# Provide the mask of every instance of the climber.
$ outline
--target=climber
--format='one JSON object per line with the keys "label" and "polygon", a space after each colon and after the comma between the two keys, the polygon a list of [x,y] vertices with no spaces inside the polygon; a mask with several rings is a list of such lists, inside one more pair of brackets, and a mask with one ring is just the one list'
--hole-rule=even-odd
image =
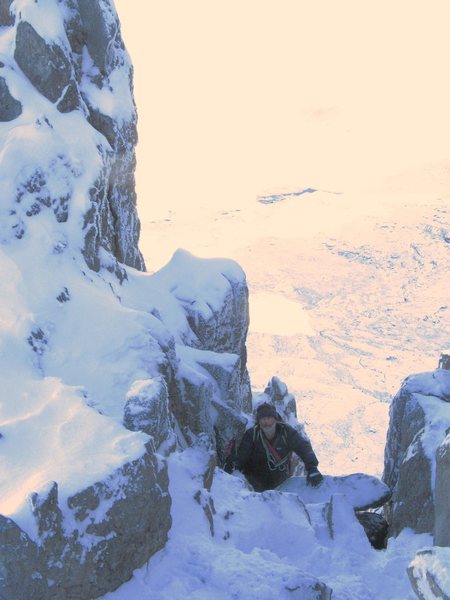
{"label": "climber", "polygon": [[302,436],[292,427],[282,422],[275,408],[271,404],[263,403],[256,410],[256,425],[246,431],[238,448],[231,454],[224,467],[227,472],[231,472],[235,468],[243,472],[254,489],[259,492],[270,489],[274,489],[290,476],[289,470],[291,454],[295,452],[304,463],[307,475],[307,483],[315,488],[322,483],[323,477],[317,467],[318,461],[309,440]]}

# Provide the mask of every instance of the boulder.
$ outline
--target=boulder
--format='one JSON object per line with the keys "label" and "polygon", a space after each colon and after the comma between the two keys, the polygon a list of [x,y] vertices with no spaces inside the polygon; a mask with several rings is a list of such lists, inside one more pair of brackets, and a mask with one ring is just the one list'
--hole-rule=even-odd
{"label": "boulder", "polygon": [[132,576],[133,570],[143,565],[149,557],[164,546],[171,523],[167,468],[164,462],[154,454],[153,444],[149,443],[145,454],[138,459],[125,464],[105,479],[68,498],[66,503],[58,500],[58,485],[54,482],[30,496],[30,507],[35,522],[36,536],[33,540],[10,519],[0,516],[0,596],[6,600],[22,598],[29,600],[51,599],[68,600],[75,598],[96,598],[118,587]]}
{"label": "boulder", "polygon": [[246,346],[246,339],[249,323],[248,289],[245,275],[237,264],[230,260],[213,259],[209,260],[200,260],[179,249],[165,269],[176,271],[176,282],[171,291],[182,305],[189,325],[195,336],[195,341],[188,344],[202,349],[216,352],[237,354],[241,360],[242,376],[244,376],[247,361]]}
{"label": "boulder", "polygon": [[215,448],[220,464],[222,461],[223,453],[230,439],[243,435],[247,422],[245,414],[251,411],[251,396],[248,376],[242,379],[242,369],[241,360],[238,355],[200,350],[188,347],[179,347],[177,351],[180,362],[171,396],[171,407],[186,441],[190,444],[194,443],[197,436],[204,435],[208,437],[211,447]]}
{"label": "boulder", "polygon": [[379,550],[386,548],[386,541],[388,530],[388,524],[385,518],[381,514],[374,512],[356,512],[355,514],[357,519],[364,529],[369,541],[374,548]]}
{"label": "boulder", "polygon": [[[60,100],[67,87],[73,83],[72,76],[72,65],[65,49],[54,43],[49,43],[39,35],[31,24],[22,20],[17,27],[14,57],[19,67],[38,91],[47,98],[54,103]],[[78,93],[72,95],[71,104],[66,99],[64,112],[76,109],[79,105]]]}
{"label": "boulder", "polygon": [[449,432],[437,451],[436,458],[436,475],[435,498],[434,544],[437,546],[443,546],[450,547],[450,429]]}
{"label": "boulder", "polygon": [[443,548],[434,547],[430,548],[425,548],[419,551],[414,559],[410,564],[407,571],[412,587],[415,593],[420,600],[450,600],[450,548]]}
{"label": "boulder", "polygon": [[450,389],[450,371],[438,369],[433,372],[410,376],[404,381],[401,389],[392,401],[385,453],[383,480],[393,491],[392,499],[386,507],[386,514],[389,524],[389,535],[397,535],[403,528],[408,527],[419,533],[434,533],[435,510],[434,491],[436,467],[435,461],[436,451],[445,436],[445,432],[450,422],[450,406],[447,400]]}
{"label": "boulder", "polygon": [[17,118],[22,112],[22,106],[21,102],[14,98],[11,94],[5,79],[2,77],[0,77],[0,121],[5,122],[11,121]]}

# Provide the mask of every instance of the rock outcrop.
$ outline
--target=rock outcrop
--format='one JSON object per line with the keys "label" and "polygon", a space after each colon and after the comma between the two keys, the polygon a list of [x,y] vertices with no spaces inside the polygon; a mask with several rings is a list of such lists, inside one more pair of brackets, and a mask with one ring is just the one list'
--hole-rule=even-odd
{"label": "rock outcrop", "polygon": [[57,482],[52,482],[44,489],[31,495],[29,500],[35,527],[34,540],[18,527],[13,520],[0,516],[0,563],[1,571],[0,594],[6,600],[24,598],[28,600],[82,598],[95,598],[117,587],[131,577],[133,570],[147,561],[149,557],[164,546],[171,523],[170,510],[171,502],[167,491],[168,485],[167,466],[156,459],[153,446],[149,445],[148,450],[141,458],[126,464],[107,478],[68,498],[66,503],[59,502]]}
{"label": "rock outcrop", "polygon": [[[11,2],[1,2],[0,24],[9,28],[14,40],[10,56],[2,55],[0,85],[0,120],[28,130],[31,137],[38,126],[43,127],[41,141],[35,138],[35,143],[46,149],[48,160],[36,160],[34,167],[30,160],[27,173],[7,174],[16,182],[15,189],[8,190],[12,201],[9,209],[15,216],[10,225],[13,234],[19,238],[26,234],[28,221],[47,207],[53,208],[58,221],[66,220],[70,216],[83,219],[84,256],[89,267],[97,271],[108,262],[101,253],[107,252],[118,261],[144,271],[144,262],[137,245],[140,225],[137,217],[134,181],[136,133],[136,113],[132,92],[132,68],[121,38],[119,21],[110,0],[63,0],[57,6],[36,7],[31,0],[20,4],[20,10]],[[90,143],[91,163],[85,166],[67,146],[57,147],[54,142],[64,133],[78,128],[85,145]],[[78,207],[80,194],[79,183],[89,169],[89,200]],[[66,181],[64,193],[57,199],[51,187],[57,165],[58,179]],[[19,140],[10,139],[6,145],[9,153],[20,152]],[[60,114],[69,116],[66,124],[58,118]],[[52,27],[45,27],[45,20],[52,21]],[[23,189],[31,202],[24,202]],[[121,272],[116,263],[111,268]]]}
{"label": "rock outcrop", "polygon": [[[401,389],[394,399],[390,409],[390,420],[385,453],[385,465],[383,479],[393,490],[393,496],[388,508],[389,534],[395,536],[407,526],[418,533],[434,533],[440,541],[449,538],[448,502],[442,500],[443,494],[448,493],[448,469],[447,444],[443,442],[450,422],[450,370],[438,369],[433,372],[410,376],[404,381]],[[437,451],[439,467],[435,468]]]}
{"label": "rock outcrop", "polygon": [[[19,439],[23,427],[39,432],[38,415],[47,410],[46,437],[68,453],[53,461],[52,443],[34,451],[48,451],[44,475],[33,470],[32,457],[23,455],[31,476],[19,482],[11,465],[11,482],[0,482],[15,499],[11,506],[4,500],[0,518],[0,597],[10,600],[94,598],[116,588],[165,544],[171,523],[167,456],[176,449],[199,446],[206,456],[199,502],[212,519],[213,509],[207,497],[216,460],[236,428],[244,429],[251,406],[250,382],[246,366],[246,338],[248,327],[248,291],[244,273],[231,261],[200,261],[180,250],[160,275],[148,276],[138,245],[139,231],[134,180],[137,117],[133,96],[132,68],[121,38],[118,18],[112,0],[63,0],[48,2],[0,0],[0,189],[0,264],[5,283],[5,304],[17,329],[0,323],[0,350],[9,357],[0,369],[11,417],[0,435],[6,466],[16,458],[15,434]],[[77,463],[81,451],[79,437],[64,437],[73,415],[82,414],[82,437],[92,451],[79,464],[98,465],[99,479],[84,475],[82,465],[74,482],[64,467],[53,477],[54,462]],[[96,436],[111,424],[112,437],[102,446]],[[91,424],[101,414],[102,423]]]}

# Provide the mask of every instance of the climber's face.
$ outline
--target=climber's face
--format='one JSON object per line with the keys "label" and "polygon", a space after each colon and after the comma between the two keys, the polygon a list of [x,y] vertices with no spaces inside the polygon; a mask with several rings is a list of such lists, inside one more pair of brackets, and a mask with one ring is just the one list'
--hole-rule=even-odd
{"label": "climber's face", "polygon": [[274,425],[276,423],[276,419],[274,417],[270,416],[265,416],[260,418],[259,423],[259,424],[263,430],[266,429],[271,429]]}

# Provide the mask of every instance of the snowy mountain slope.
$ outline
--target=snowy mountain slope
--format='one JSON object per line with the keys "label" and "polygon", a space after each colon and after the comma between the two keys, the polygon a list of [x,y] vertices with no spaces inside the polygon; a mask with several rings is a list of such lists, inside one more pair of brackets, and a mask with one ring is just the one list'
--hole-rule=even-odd
{"label": "snowy mountain slope", "polygon": [[[295,496],[279,494],[254,495],[241,480],[215,469],[216,458],[230,434],[243,429],[251,414],[246,344],[249,298],[244,271],[229,259],[199,260],[180,250],[166,267],[148,276],[137,243],[139,228],[135,207],[134,178],[135,112],[131,89],[131,70],[112,2],[15,0],[1,5],[0,118],[1,245],[0,266],[2,272],[0,341],[2,390],[0,420],[1,473],[0,528],[1,595],[9,600],[47,598],[94,598],[117,587],[161,548],[148,567],[147,584],[138,591],[146,566],[130,585],[135,597],[155,592],[162,597],[264,597],[274,593],[266,571],[272,574],[280,597],[329,598],[331,585],[337,598],[411,594],[404,571],[416,548],[431,540],[406,533],[384,553],[374,553],[346,500],[336,495],[322,506],[304,508]],[[302,349],[301,366],[308,369],[312,392],[307,417],[324,468],[331,473],[336,464],[349,471],[360,418],[381,422],[385,408],[382,384],[364,378],[383,358],[372,334],[381,332],[362,322],[360,348],[350,335],[357,317],[345,303],[345,287],[335,275],[343,264],[343,277],[352,282],[352,297],[368,303],[361,290],[367,284],[366,267],[381,269],[386,257],[356,238],[351,244],[331,238],[335,230],[366,219],[363,208],[344,195],[310,191],[307,220],[299,210],[295,193],[272,204],[262,204],[239,220],[229,212],[230,240],[259,276],[260,307],[281,291],[280,313],[302,299],[292,347]],[[262,345],[254,354],[256,384],[293,367],[283,356],[290,347],[289,327],[261,324]],[[331,295],[312,260],[306,288],[298,262],[311,249],[328,264]],[[374,467],[380,439],[374,435],[372,456],[367,449],[359,464]],[[370,360],[353,376],[354,358],[361,351]],[[344,406],[335,390],[342,379],[351,403]],[[219,242],[224,230],[219,218],[210,230]],[[387,203],[374,207],[370,219],[381,219]],[[330,379],[313,388],[318,373],[330,373]],[[432,241],[446,241],[446,234],[431,229]],[[283,289],[288,275],[295,277],[295,286]],[[261,247],[270,251],[255,258],[251,250]],[[386,581],[375,581],[373,571],[385,573]],[[280,252],[274,250],[279,233],[284,238]],[[331,315],[327,310],[337,307],[345,318]],[[327,403],[318,401],[323,390],[330,392]],[[205,223],[191,215],[191,223],[200,228]],[[307,245],[295,251],[298,235]],[[361,411],[361,395],[369,397]]]}
{"label": "snowy mountain slope", "polygon": [[288,386],[297,399],[300,420],[305,421],[324,468],[330,473],[342,474],[358,470],[376,474],[382,471],[388,405],[401,380],[411,373],[436,368],[440,352],[449,343],[450,315],[445,281],[448,276],[450,245],[447,240],[450,225],[449,200],[433,191],[430,183],[430,194],[390,193],[332,194],[320,192],[285,199],[275,204],[247,206],[231,211],[210,213],[200,210],[189,216],[172,212],[164,221],[144,223],[141,246],[149,268],[164,261],[179,244],[201,256],[226,255],[236,259],[246,271],[250,292],[249,368],[255,391],[263,388],[271,374],[277,374]]}

